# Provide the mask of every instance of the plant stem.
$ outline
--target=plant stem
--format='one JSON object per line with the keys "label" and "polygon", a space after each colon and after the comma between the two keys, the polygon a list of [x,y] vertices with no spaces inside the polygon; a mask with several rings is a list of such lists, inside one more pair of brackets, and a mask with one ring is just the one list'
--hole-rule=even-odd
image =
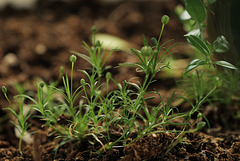
{"label": "plant stem", "polygon": [[158,49],[159,47],[159,45],[162,34],[165,26],[165,24],[162,24],[161,32],[160,33],[157,43],[156,50],[160,50]]}

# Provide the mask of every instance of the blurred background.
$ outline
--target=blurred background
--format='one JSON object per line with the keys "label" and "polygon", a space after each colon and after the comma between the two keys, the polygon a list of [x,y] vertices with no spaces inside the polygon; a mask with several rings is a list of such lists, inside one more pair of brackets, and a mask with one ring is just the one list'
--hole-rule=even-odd
{"label": "blurred background", "polygon": [[[183,37],[185,33],[181,24],[175,12],[175,7],[183,2],[179,0],[153,0],[149,1],[137,0],[132,1],[114,0],[43,0],[0,0],[0,86],[9,84],[11,82],[24,82],[27,80],[31,80],[35,77],[40,77],[46,81],[57,79],[59,68],[62,65],[69,69],[68,58],[70,54],[70,50],[86,53],[82,47],[82,41],[90,42],[91,28],[95,24],[98,28],[98,32],[117,37],[125,42],[125,48],[134,47],[140,47],[143,43],[142,36],[145,35],[148,40],[152,37],[158,37],[161,27],[161,17],[166,13],[171,19],[164,32],[162,42],[165,42],[170,39],[175,39],[174,43],[186,41]],[[80,61],[78,68],[88,64]],[[116,66],[116,60],[121,61],[113,58]]]}

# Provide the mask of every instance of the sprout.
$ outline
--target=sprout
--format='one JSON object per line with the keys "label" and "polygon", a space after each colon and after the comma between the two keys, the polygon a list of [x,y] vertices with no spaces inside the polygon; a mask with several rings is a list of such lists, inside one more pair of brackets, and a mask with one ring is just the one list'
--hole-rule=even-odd
{"label": "sprout", "polygon": [[71,63],[72,61],[72,63],[76,62],[77,58],[75,55],[71,55],[69,59]]}
{"label": "sprout", "polygon": [[169,16],[165,15],[161,18],[162,25],[163,23],[164,25],[168,24],[170,19]]}

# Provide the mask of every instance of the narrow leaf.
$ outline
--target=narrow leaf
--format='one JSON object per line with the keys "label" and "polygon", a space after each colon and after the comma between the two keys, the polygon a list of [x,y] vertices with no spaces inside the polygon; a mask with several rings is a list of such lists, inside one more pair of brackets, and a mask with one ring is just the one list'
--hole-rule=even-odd
{"label": "narrow leaf", "polygon": [[207,56],[207,57],[211,55],[211,53],[206,43],[201,39],[194,35],[190,35],[188,34],[184,36],[188,39],[187,40],[189,43],[190,44],[195,47],[206,56]]}
{"label": "narrow leaf", "polygon": [[184,75],[188,74],[187,73],[201,65],[205,65],[206,63],[206,62],[199,59],[195,59],[189,63],[185,71]]}
{"label": "narrow leaf", "polygon": [[216,61],[215,64],[216,64],[223,67],[231,69],[235,69],[236,71],[237,68],[235,66],[228,62],[224,61]]}

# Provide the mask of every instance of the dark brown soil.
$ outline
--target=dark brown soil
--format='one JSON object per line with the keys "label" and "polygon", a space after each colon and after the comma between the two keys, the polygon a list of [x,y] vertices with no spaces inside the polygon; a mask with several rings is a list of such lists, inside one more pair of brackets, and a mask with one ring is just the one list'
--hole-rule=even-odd
{"label": "dark brown soil", "polygon": [[[90,42],[91,26],[98,25],[98,32],[110,34],[117,36],[126,40],[136,48],[140,48],[142,44],[142,34],[144,34],[149,41],[152,36],[157,37],[160,31],[162,15],[166,14],[170,16],[171,20],[167,26],[163,36],[163,42],[174,38],[174,42],[185,42],[184,33],[182,26],[174,12],[174,7],[182,2],[179,0],[156,1],[150,2],[146,1],[142,2],[128,1],[130,2],[108,3],[103,3],[99,1],[88,0],[76,1],[69,3],[57,2],[39,1],[36,8],[28,10],[16,10],[9,7],[0,12],[0,87],[4,85],[8,88],[8,95],[10,99],[17,93],[13,85],[20,82],[28,91],[35,90],[34,82],[41,79],[49,83],[58,79],[59,71],[60,66],[64,66],[66,72],[70,71],[69,55],[71,55],[70,50],[86,53],[82,46],[82,41]],[[209,120],[212,127],[212,132],[206,129],[202,132],[198,132],[186,135],[182,143],[179,143],[171,152],[162,157],[168,146],[175,137],[175,134],[167,133],[152,134],[139,139],[123,148],[112,149],[104,152],[100,155],[95,152],[91,152],[91,146],[87,143],[70,142],[59,149],[55,160],[102,160],[106,161],[119,160],[126,161],[137,160],[240,160],[240,144],[239,119],[234,119],[233,114],[239,111],[239,102],[236,101],[231,105],[212,108],[207,105],[204,108],[203,112]],[[48,135],[50,129],[41,127],[42,123],[40,120],[32,119],[30,121],[33,126],[31,130],[36,132],[33,136],[33,143],[29,144],[23,143],[22,157],[18,150],[18,139],[15,135],[14,128],[7,116],[7,112],[2,109],[9,105],[1,92],[0,97],[0,161],[11,160],[53,160],[54,154],[54,149],[59,144],[60,140]],[[174,78],[163,78],[159,77],[157,81],[151,88],[157,88],[164,98],[168,97],[172,92],[171,88],[175,86]],[[136,71],[131,68],[119,68],[115,69],[111,69],[114,79],[119,82],[138,76],[141,82],[141,73],[136,75]],[[129,61],[132,59],[127,54],[120,52],[115,52],[107,63],[114,66],[122,62]],[[78,58],[75,69],[84,69],[91,66],[86,62]],[[75,86],[79,85],[79,80],[85,76],[76,70],[74,74]],[[180,56],[184,54],[186,47],[183,45],[175,48]],[[113,131],[110,135],[122,135]],[[154,105],[160,100],[155,100]],[[184,104],[181,108],[187,108]],[[110,89],[115,89],[113,85]]]}

